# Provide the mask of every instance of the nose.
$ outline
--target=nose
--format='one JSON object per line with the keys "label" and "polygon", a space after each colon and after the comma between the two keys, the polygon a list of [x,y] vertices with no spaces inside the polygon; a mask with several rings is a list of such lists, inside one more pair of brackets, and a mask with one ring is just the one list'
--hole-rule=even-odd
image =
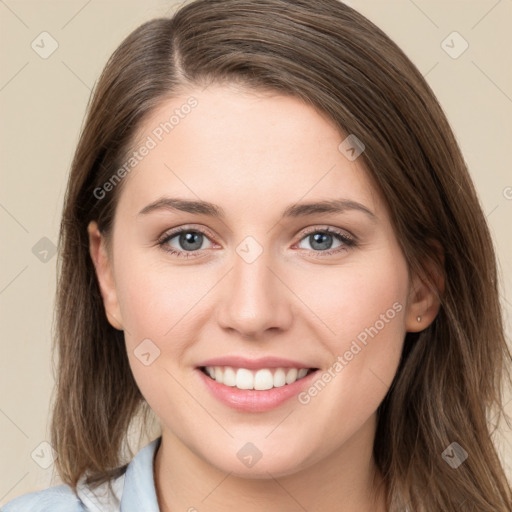
{"label": "nose", "polygon": [[222,299],[217,311],[217,319],[220,326],[224,329],[234,331],[242,338],[255,340],[262,340],[268,335],[267,331],[287,330],[292,322],[292,305],[290,301],[293,295],[284,283],[284,279],[275,268],[265,250],[261,255],[251,262],[247,261],[238,254],[234,254],[232,271],[223,280]]}

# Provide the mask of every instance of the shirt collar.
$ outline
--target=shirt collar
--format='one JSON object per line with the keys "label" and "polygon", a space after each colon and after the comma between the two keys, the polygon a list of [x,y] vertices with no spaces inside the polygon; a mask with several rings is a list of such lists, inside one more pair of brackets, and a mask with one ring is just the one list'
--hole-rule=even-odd
{"label": "shirt collar", "polygon": [[155,455],[161,443],[161,435],[139,451],[129,464],[125,473],[124,483],[120,507],[120,512],[159,512],[159,508],[157,498],[154,477],[153,464]]}

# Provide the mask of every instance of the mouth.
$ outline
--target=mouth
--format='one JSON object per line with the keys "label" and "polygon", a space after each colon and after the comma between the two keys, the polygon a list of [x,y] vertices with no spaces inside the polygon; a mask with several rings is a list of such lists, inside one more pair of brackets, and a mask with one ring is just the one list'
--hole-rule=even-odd
{"label": "mouth", "polygon": [[223,366],[202,366],[198,369],[210,379],[225,386],[242,390],[266,391],[275,388],[279,388],[289,386],[303,379],[312,373],[318,370],[318,368],[306,368],[284,367],[250,369],[241,367]]}

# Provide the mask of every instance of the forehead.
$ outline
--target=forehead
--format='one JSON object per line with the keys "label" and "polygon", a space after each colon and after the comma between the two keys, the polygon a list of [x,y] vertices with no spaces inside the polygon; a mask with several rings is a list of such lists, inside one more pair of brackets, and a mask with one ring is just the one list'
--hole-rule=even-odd
{"label": "forehead", "polygon": [[138,131],[133,150],[138,153],[133,170],[127,175],[120,201],[134,208],[141,207],[163,195],[170,194],[193,199],[201,199],[226,205],[224,209],[256,208],[260,213],[299,201],[343,197],[362,202],[375,212],[381,207],[378,197],[367,175],[361,158],[349,160],[340,145],[347,137],[327,116],[296,98],[273,92],[263,92],[229,86],[215,85],[204,90],[192,89],[162,103],[145,121]]}

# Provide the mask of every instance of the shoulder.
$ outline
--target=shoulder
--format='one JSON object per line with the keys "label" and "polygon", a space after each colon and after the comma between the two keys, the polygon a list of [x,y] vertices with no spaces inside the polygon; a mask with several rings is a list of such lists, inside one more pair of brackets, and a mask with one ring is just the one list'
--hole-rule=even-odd
{"label": "shoulder", "polygon": [[63,484],[39,491],[25,494],[18,497],[10,501],[1,508],[1,512],[83,512],[86,510],[82,503],[69,486]]}
{"label": "shoulder", "polygon": [[25,494],[8,502],[4,507],[0,508],[0,512],[119,512],[121,508],[124,512],[159,511],[153,475],[153,459],[161,441],[161,436],[140,450],[124,470],[121,475],[91,490],[85,483],[85,476],[78,481],[76,494],[70,486],[63,484],[40,491]]}

